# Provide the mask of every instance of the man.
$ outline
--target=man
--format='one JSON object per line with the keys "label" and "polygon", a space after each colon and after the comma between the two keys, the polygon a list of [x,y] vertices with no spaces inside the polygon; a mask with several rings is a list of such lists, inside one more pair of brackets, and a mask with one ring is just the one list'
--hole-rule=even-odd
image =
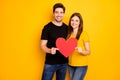
{"label": "man", "polygon": [[41,40],[41,48],[45,53],[46,51],[46,58],[43,72],[42,79],[43,80],[52,80],[54,74],[56,71],[56,80],[65,80],[66,70],[67,68],[68,58],[64,57],[59,51],[57,47],[56,49],[56,39],[60,37],[62,37],[66,39],[67,35],[67,32],[68,26],[64,23],[62,21],[63,18],[65,13],[65,9],[64,5],[60,3],[56,3],[53,7],[53,10],[54,20],[50,22],[46,25],[44,27],[42,31]]}

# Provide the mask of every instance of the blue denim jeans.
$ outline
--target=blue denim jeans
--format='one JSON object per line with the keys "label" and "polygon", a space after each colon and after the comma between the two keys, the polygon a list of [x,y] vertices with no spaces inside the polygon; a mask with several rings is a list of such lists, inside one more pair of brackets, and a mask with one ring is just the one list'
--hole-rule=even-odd
{"label": "blue denim jeans", "polygon": [[73,80],[84,80],[85,75],[87,71],[88,66],[82,66],[76,67],[68,66],[68,68],[70,75],[70,79]]}
{"label": "blue denim jeans", "polygon": [[65,80],[66,72],[67,67],[67,63],[65,64],[54,64],[56,65],[45,64],[42,77],[42,80],[52,80],[54,74],[56,71],[56,80]]}

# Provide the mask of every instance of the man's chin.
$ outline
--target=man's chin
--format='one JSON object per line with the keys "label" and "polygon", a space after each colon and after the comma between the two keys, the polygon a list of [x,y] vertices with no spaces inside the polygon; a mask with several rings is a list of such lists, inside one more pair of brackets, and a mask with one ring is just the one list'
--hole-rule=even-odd
{"label": "man's chin", "polygon": [[62,20],[54,20],[57,22],[62,22]]}

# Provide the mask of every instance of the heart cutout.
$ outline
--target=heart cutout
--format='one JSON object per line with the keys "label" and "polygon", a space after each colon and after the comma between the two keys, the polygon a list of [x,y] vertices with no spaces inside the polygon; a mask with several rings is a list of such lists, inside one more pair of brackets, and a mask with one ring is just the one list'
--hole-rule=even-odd
{"label": "heart cutout", "polygon": [[77,39],[73,38],[68,38],[70,39],[66,40],[65,39],[61,37],[57,39],[56,42],[56,46],[62,54],[66,57],[67,57],[74,51],[76,46],[77,46]]}

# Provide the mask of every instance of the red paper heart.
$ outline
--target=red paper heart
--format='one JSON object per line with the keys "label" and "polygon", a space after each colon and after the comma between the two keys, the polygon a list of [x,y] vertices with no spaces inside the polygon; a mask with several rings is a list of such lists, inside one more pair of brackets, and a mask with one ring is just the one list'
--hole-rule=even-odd
{"label": "red paper heart", "polygon": [[58,38],[56,41],[56,46],[62,54],[66,57],[67,57],[74,51],[76,46],[77,46],[77,39],[73,38],[68,39],[67,41],[63,38]]}

